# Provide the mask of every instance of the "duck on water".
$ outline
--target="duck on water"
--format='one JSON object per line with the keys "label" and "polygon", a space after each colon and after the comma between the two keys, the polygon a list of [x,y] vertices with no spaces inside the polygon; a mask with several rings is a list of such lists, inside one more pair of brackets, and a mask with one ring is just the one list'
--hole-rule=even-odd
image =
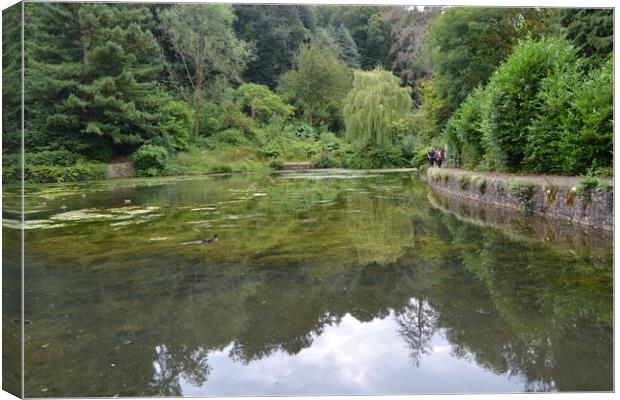
{"label": "duck on water", "polygon": [[181,242],[182,245],[203,244],[213,243],[218,241],[218,236],[216,233],[213,237],[213,238],[202,239],[191,241],[185,242]]}

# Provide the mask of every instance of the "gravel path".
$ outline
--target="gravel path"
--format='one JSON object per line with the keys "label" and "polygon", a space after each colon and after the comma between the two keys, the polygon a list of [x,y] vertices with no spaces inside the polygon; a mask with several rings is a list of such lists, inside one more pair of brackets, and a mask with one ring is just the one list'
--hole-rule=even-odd
{"label": "gravel path", "polygon": [[[453,168],[440,168],[443,170],[454,173],[468,173],[475,175],[491,177],[498,180],[507,181],[512,178],[519,178],[534,182],[539,185],[546,186],[544,185],[552,184],[555,186],[572,187],[576,185],[586,177],[563,176],[551,175],[539,175],[517,174],[502,173],[477,171]],[[598,178],[608,182],[613,183],[613,178]]]}

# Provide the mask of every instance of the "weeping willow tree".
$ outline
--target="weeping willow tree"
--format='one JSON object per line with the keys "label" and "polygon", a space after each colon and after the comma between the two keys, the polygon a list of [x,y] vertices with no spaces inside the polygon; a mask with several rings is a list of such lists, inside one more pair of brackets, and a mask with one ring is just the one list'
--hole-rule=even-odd
{"label": "weeping willow tree", "polygon": [[346,97],[343,111],[347,138],[360,147],[373,146],[383,147],[392,144],[395,123],[406,115],[413,105],[410,95],[410,89],[400,87],[398,78],[388,71],[378,68],[372,71],[355,71],[354,75],[353,88]]}

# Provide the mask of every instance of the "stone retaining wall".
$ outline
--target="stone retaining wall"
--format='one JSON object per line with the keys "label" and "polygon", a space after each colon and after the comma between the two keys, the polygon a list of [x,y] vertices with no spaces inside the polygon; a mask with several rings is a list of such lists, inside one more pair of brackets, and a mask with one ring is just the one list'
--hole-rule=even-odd
{"label": "stone retaining wall", "polygon": [[132,163],[128,162],[123,163],[113,163],[107,165],[107,178],[113,178],[132,177],[136,175],[136,173]]}
{"label": "stone retaining wall", "polygon": [[313,167],[311,162],[285,162],[283,165],[283,170],[301,170],[312,169]]}
{"label": "stone retaining wall", "polygon": [[486,175],[478,175],[474,172],[462,172],[446,171],[435,168],[429,168],[424,177],[431,186],[438,192],[479,201],[497,206],[515,209],[530,214],[543,215],[563,220],[586,225],[596,228],[613,231],[613,191],[612,187],[594,188],[583,190],[576,186],[571,187],[555,186],[551,183],[541,184],[515,177],[508,180]]}

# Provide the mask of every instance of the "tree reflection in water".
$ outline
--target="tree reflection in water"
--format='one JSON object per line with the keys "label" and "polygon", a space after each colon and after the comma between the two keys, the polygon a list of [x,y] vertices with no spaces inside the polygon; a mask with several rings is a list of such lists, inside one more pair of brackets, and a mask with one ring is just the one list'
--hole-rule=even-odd
{"label": "tree reflection in water", "polygon": [[410,351],[410,358],[412,363],[419,367],[422,355],[429,354],[432,349],[431,339],[436,330],[437,317],[435,312],[427,301],[413,298],[404,311],[397,316],[396,320],[399,326],[399,332]]}
{"label": "tree reflection in water", "polygon": [[[300,179],[236,177],[131,187],[142,203],[163,208],[146,224],[111,225],[109,220],[66,222],[67,228],[27,230],[26,313],[33,323],[26,327],[26,396],[144,396],[183,395],[183,385],[208,388],[214,374],[213,355],[226,352],[239,376],[256,363],[275,357],[301,357],[305,349],[312,349],[327,330],[337,332],[345,316],[368,326],[386,321],[409,354],[408,367],[426,372],[425,363],[434,356],[433,340],[440,336],[448,341],[452,358],[469,360],[490,373],[522,381],[522,391],[611,390],[613,385],[611,251],[590,247],[569,251],[533,237],[513,236],[430,207],[425,187],[407,174],[390,174],[371,178],[305,181]],[[102,190],[87,203],[80,195],[58,200],[91,208],[122,201],[124,194]],[[216,245],[179,247],[178,243],[205,233],[201,226],[219,227],[220,240]],[[318,369],[336,368],[328,356],[315,362]],[[415,390],[413,386],[399,389],[405,394]],[[264,196],[252,196],[258,189]]]}
{"label": "tree reflection in water", "polygon": [[153,383],[156,395],[161,396],[178,396],[182,394],[179,377],[183,376],[189,383],[195,386],[201,386],[207,381],[211,368],[208,364],[208,351],[199,348],[188,352],[185,347],[179,352],[170,351],[165,345],[157,345],[155,348],[155,359],[153,363],[154,372]]}

